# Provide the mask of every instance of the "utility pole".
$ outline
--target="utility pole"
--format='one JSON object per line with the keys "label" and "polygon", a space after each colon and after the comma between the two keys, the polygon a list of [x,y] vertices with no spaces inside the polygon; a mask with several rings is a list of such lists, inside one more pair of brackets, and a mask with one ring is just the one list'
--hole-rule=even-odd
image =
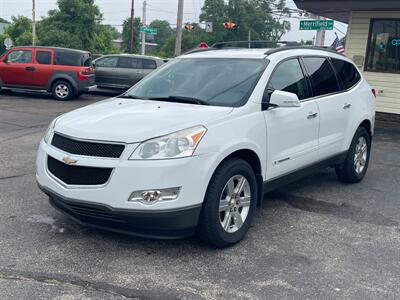
{"label": "utility pole", "polygon": [[[143,3],[142,21],[142,26],[145,27],[146,25],[146,8],[147,4],[146,0],[144,0]],[[141,52],[142,55],[145,55],[145,48],[146,36],[145,32],[142,31],[141,34],[142,39]]]}
{"label": "utility pole", "polygon": [[[325,40],[325,30],[317,30],[316,37],[316,46],[322,46],[320,47],[324,46]],[[325,20],[325,18],[318,16],[317,15],[317,19],[320,20]]]}
{"label": "utility pole", "polygon": [[249,30],[248,33],[248,47],[250,50],[251,46],[251,30]]}
{"label": "utility pole", "polygon": [[132,0],[131,8],[131,12],[130,29],[130,53],[133,53],[134,51],[134,0]]}
{"label": "utility pole", "polygon": [[32,46],[35,46],[36,42],[36,25],[35,8],[35,0],[32,0]]}
{"label": "utility pole", "polygon": [[179,0],[178,3],[177,23],[176,35],[175,48],[175,56],[179,56],[181,53],[182,34],[183,16],[183,10],[184,0]]}

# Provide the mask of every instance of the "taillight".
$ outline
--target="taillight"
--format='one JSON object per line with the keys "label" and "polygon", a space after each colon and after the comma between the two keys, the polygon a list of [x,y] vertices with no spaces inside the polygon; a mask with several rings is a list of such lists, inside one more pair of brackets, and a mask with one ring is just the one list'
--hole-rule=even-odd
{"label": "taillight", "polygon": [[92,75],[94,72],[93,68],[92,67],[88,67],[78,72],[78,80],[86,80],[88,76],[88,75]]}
{"label": "taillight", "polygon": [[371,91],[374,97],[376,98],[376,94],[377,96],[376,91],[373,87],[371,90]]}

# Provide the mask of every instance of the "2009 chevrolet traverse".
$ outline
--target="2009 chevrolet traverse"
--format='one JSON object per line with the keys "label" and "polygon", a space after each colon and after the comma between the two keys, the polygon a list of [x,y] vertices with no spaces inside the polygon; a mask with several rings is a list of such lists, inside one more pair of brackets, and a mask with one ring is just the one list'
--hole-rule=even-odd
{"label": "2009 chevrolet traverse", "polygon": [[245,236],[264,193],[321,168],[333,167],[339,179],[352,183],[361,182],[368,168],[375,117],[375,100],[373,92],[353,63],[346,57],[325,49],[294,47],[283,47],[275,49],[209,49],[188,54],[175,59],[155,71],[122,95],[65,114],[53,120],[40,144],[37,159],[37,181],[42,190],[49,195],[51,204],[81,224],[144,236],[171,238],[190,236],[195,233],[204,240],[219,247],[226,247],[238,242]]}
{"label": "2009 chevrolet traverse", "polygon": [[51,92],[54,98],[58,100],[69,100],[89,90],[94,84],[94,73],[91,62],[91,53],[84,51],[71,49],[48,47],[14,47],[6,52],[0,59],[0,89],[18,89]]}

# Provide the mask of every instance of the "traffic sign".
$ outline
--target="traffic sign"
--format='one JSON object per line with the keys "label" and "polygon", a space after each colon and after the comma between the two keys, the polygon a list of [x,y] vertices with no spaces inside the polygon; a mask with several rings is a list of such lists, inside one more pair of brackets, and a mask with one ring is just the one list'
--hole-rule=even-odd
{"label": "traffic sign", "polygon": [[140,28],[140,32],[147,34],[153,35],[157,35],[157,30],[158,29],[149,27],[143,26]]}
{"label": "traffic sign", "polygon": [[209,33],[211,33],[213,30],[213,23],[211,22],[206,22],[205,31]]}
{"label": "traffic sign", "polygon": [[5,46],[7,50],[11,48],[13,46],[13,42],[10,38],[6,38],[4,41],[4,46]]}
{"label": "traffic sign", "polygon": [[332,20],[301,20],[300,23],[300,30],[333,30],[334,25],[334,21]]}

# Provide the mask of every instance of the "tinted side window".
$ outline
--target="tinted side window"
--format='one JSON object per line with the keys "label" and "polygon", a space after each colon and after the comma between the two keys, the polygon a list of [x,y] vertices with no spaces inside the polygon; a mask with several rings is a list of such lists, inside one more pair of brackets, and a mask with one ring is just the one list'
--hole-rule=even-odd
{"label": "tinted side window", "polygon": [[311,78],[312,83],[314,92],[314,96],[319,96],[337,92],[339,91],[338,83],[334,72],[328,60],[324,58],[316,57],[304,57],[303,59],[306,68]]}
{"label": "tinted side window", "polygon": [[157,67],[157,66],[155,62],[156,61],[144,59],[143,62],[143,69],[156,69]]}
{"label": "tinted side window", "polygon": [[297,59],[291,59],[286,61],[285,61],[278,66],[271,77],[270,81],[267,88],[270,93],[275,90],[279,90],[293,93],[297,94],[297,95],[300,100],[308,97],[306,79],[305,81],[304,75],[299,62]]}
{"label": "tinted side window", "polygon": [[335,69],[341,81],[342,89],[342,90],[346,90],[352,87],[358,83],[361,77],[357,69],[351,63],[338,59],[332,59],[332,62]]}
{"label": "tinted side window", "polygon": [[32,61],[32,51],[30,50],[17,50],[9,53],[7,57],[7,62],[12,63],[31,63]]}
{"label": "tinted side window", "polygon": [[80,53],[69,52],[63,51],[55,51],[55,55],[54,64],[58,65],[73,66],[81,66],[83,62],[80,60],[82,60],[81,55]]}
{"label": "tinted side window", "polygon": [[51,64],[51,52],[47,51],[37,51],[36,54],[36,60],[38,64]]}
{"label": "tinted side window", "polygon": [[118,61],[118,57],[107,57],[100,59],[96,61],[96,66],[101,67],[109,68],[113,68],[117,66]]}
{"label": "tinted side window", "polygon": [[118,66],[120,68],[140,69],[141,69],[141,60],[136,58],[128,57],[119,57]]}

